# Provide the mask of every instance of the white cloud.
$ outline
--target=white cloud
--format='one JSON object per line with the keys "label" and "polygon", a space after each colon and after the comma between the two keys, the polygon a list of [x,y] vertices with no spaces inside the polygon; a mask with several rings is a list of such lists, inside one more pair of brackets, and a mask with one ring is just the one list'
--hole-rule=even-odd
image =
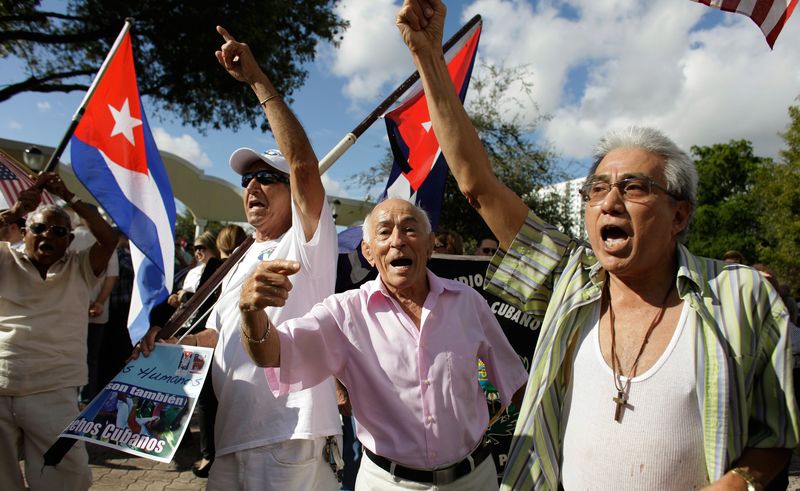
{"label": "white cloud", "polygon": [[22,124],[16,121],[12,120],[7,123],[7,127],[12,130],[19,130],[23,128]]}
{"label": "white cloud", "polygon": [[164,128],[156,127],[153,130],[153,135],[159,150],[168,151],[173,153],[183,158],[198,167],[206,169],[212,167],[212,162],[208,155],[203,151],[198,141],[188,134],[177,136],[170,135]]}
{"label": "white cloud", "polygon": [[327,174],[322,174],[321,179],[327,195],[330,196],[352,198],[349,193],[346,187],[340,182],[332,178]]}
{"label": "white cloud", "polygon": [[[486,23],[480,50],[484,58],[510,66],[527,62],[533,68],[534,100],[553,119],[541,125],[541,134],[566,158],[585,158],[598,138],[610,127],[637,123],[660,127],[686,149],[692,145],[707,145],[739,138],[752,140],[757,154],[774,156],[782,144],[778,134],[788,122],[787,109],[798,93],[800,55],[794,49],[800,42],[800,29],[788,23],[771,53],[758,27],[744,15],[725,14],[721,23],[711,28],[700,29],[696,25],[708,8],[695,3],[655,0],[648,2],[542,1],[535,7],[528,3],[496,0],[478,0],[469,7],[462,17],[467,18],[477,11],[483,14]],[[565,19],[557,14],[565,3],[578,12],[578,19]],[[585,73],[585,80],[576,79],[574,73]]]}
{"label": "white cloud", "polygon": [[49,102],[45,101],[41,101],[36,103],[37,109],[41,112],[46,112],[50,110],[51,106]]}
{"label": "white cloud", "polygon": [[[787,107],[798,102],[800,78],[800,19],[791,18],[778,39],[774,51],[770,51],[760,30],[747,16],[718,12],[690,1],[654,0],[646,2],[579,0],[475,0],[460,10],[452,4],[447,15],[460,17],[461,24],[478,12],[484,17],[484,27],[479,52],[481,60],[508,67],[527,65],[532,74],[533,102],[519,96],[520,106],[501,108],[533,121],[543,112],[553,118],[540,124],[538,134],[566,159],[588,158],[594,143],[611,127],[632,124],[657,125],[687,150],[692,145],[708,145],[741,138],[751,140],[758,155],[774,157],[783,144],[779,135],[789,122]],[[385,92],[389,82],[397,82],[411,71],[410,58],[395,29],[390,31],[399,3],[388,0],[343,0],[337,12],[352,23],[339,49],[331,52],[333,74],[346,79],[345,96],[355,103],[373,98]]]}
{"label": "white cloud", "polygon": [[351,25],[344,33],[339,47],[323,49],[323,58],[327,60],[334,75],[347,79],[343,91],[346,97],[357,104],[363,101],[371,101],[380,97],[384,91],[384,85],[390,82],[399,82],[414,71],[410,56],[394,26],[395,16],[400,7],[400,3],[390,0],[342,0],[335,9],[340,17],[349,21]]}

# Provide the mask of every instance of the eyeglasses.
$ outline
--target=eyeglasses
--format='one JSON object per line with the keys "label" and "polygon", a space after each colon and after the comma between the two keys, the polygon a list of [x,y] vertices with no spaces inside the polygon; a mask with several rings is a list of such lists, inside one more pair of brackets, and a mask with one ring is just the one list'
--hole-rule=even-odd
{"label": "eyeglasses", "polygon": [[653,188],[660,190],[676,200],[680,199],[678,196],[656,182],[652,178],[645,176],[636,176],[625,178],[613,183],[596,176],[590,176],[582,186],[579,191],[583,201],[591,205],[599,205],[611,191],[612,187],[616,187],[625,201],[637,202],[645,199],[652,194]]}
{"label": "eyeglasses", "polygon": [[479,250],[484,254],[489,254],[493,255],[495,254],[497,250],[496,248],[488,247],[481,247]]}
{"label": "eyeglasses", "polygon": [[194,251],[202,251],[206,250],[206,247],[203,245],[194,245],[193,248]]}
{"label": "eyeglasses", "polygon": [[243,188],[247,187],[254,177],[260,184],[265,185],[276,183],[280,183],[289,184],[289,178],[284,174],[267,170],[262,170],[243,174],[241,178],[241,184]]}
{"label": "eyeglasses", "polygon": [[45,234],[48,230],[56,237],[64,237],[68,235],[70,231],[67,227],[59,225],[47,225],[40,222],[36,222],[31,224],[27,227],[30,232],[37,236]]}

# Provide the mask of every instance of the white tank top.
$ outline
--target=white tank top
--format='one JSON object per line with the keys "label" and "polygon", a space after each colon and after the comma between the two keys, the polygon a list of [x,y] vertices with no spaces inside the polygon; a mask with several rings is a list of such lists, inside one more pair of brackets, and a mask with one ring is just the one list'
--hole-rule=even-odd
{"label": "white tank top", "polygon": [[632,379],[621,423],[614,420],[616,405],[612,399],[617,393],[613,380],[613,372],[603,358],[598,338],[599,320],[599,303],[589,321],[593,327],[583,330],[574,357],[573,370],[564,403],[563,420],[562,482],[565,490],[685,490],[696,489],[708,483],[703,447],[702,428],[696,393],[694,344],[692,338],[695,334],[686,324],[687,308],[685,303],[673,337],[662,355],[652,368]]}

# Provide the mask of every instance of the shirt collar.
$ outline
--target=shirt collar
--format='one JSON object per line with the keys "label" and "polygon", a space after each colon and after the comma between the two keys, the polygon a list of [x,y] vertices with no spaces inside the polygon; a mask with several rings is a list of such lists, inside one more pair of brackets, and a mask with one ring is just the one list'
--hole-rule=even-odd
{"label": "shirt collar", "polygon": [[[454,286],[447,284],[439,277],[426,268],[426,273],[430,290],[428,294],[441,295],[446,290],[451,291],[455,290]],[[393,298],[386,287],[379,274],[377,278],[368,284],[367,296],[369,300],[375,295],[379,293],[388,298]]]}
{"label": "shirt collar", "polygon": [[684,292],[690,290],[698,291],[701,295],[705,296],[707,286],[702,274],[703,264],[699,258],[688,251],[685,245],[679,243],[677,247],[678,253],[678,273],[677,273],[679,293],[683,296]]}

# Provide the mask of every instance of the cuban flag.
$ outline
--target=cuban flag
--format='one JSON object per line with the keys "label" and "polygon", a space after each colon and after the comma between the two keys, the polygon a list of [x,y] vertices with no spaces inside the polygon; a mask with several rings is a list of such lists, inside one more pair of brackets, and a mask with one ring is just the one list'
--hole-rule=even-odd
{"label": "cuban flag", "polygon": [[131,340],[134,344],[149,330],[149,311],[166,298],[173,280],[175,204],[169,181],[145,115],[137,87],[130,36],[126,31],[117,50],[109,55],[106,70],[101,77],[71,140],[71,157],[74,173],[86,188],[91,193],[130,241],[135,277],[128,323]]}
{"label": "cuban flag", "polygon": [[[432,127],[426,99],[421,83],[417,82],[410,90],[397,107],[384,115],[389,139],[394,158],[394,162],[383,197],[405,199],[413,201],[429,213],[433,230],[437,228],[446,178],[449,171]],[[462,102],[465,98],[476,56],[483,21],[477,21],[445,54],[450,75]]]}

